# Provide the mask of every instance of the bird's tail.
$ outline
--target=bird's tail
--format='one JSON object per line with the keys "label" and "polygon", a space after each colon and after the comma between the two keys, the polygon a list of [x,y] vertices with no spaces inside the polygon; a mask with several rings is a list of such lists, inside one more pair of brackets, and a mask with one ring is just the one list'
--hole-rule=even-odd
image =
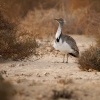
{"label": "bird's tail", "polygon": [[75,51],[74,53],[69,53],[70,55],[75,57],[79,57],[79,51]]}

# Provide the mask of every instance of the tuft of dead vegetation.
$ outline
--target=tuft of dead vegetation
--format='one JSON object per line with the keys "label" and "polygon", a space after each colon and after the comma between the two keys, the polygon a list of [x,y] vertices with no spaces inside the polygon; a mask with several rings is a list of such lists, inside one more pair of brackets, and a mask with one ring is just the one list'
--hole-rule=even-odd
{"label": "tuft of dead vegetation", "polygon": [[54,20],[54,18],[60,18],[60,17],[65,19],[66,20],[66,24],[64,26],[63,30],[64,32],[62,33],[71,34],[80,34],[78,35],[86,34],[90,35],[90,34],[94,35],[92,34],[98,34],[99,24],[98,22],[100,22],[100,17],[99,19],[100,13],[95,12],[97,11],[93,11],[89,8],[91,7],[86,7],[75,10],[70,11],[70,8],[66,8],[64,4],[62,4],[61,7],[61,9],[49,8],[51,9],[43,9],[43,7],[40,8],[42,9],[37,9],[37,8],[33,10],[28,12],[24,19],[22,20],[21,21],[18,28],[22,33],[24,31],[32,35],[37,34],[35,35],[39,38],[49,37],[49,38],[54,36],[55,33],[58,25],[57,24]]}
{"label": "tuft of dead vegetation", "polygon": [[[1,0],[0,3],[0,10],[4,13],[5,13],[8,18],[12,19],[13,22],[20,23],[19,27],[20,27],[19,31],[24,31],[30,34],[37,34],[38,36],[43,38],[45,36],[49,37],[54,35],[56,27],[57,27],[56,22],[53,21],[54,18],[59,18],[61,17],[65,19],[66,20],[66,24],[64,29],[64,33],[71,34],[98,34],[98,28],[97,30],[100,20],[100,5],[99,7],[100,1],[98,0],[86,0],[82,1],[78,0],[49,0],[51,1],[43,0],[44,1],[39,0],[35,1],[31,0],[22,1],[18,0],[10,0],[10,2],[5,0]],[[16,14],[13,13],[16,12]]]}
{"label": "tuft of dead vegetation", "polygon": [[[20,0],[10,0],[8,1],[4,0],[0,0],[0,10],[3,11],[4,15],[5,13],[8,18],[9,16],[9,19],[15,21],[13,22],[17,21],[16,22],[20,20],[21,18],[25,17],[29,10],[34,10],[36,8],[41,9],[41,7],[42,5],[44,9],[48,9],[54,7],[55,7],[55,4],[58,8],[59,4],[60,3],[56,4],[58,1],[60,1],[59,2],[63,0],[50,0],[51,1],[43,0],[44,1],[38,0],[24,0],[26,1]],[[16,15],[15,13],[16,11]]]}
{"label": "tuft of dead vegetation", "polygon": [[64,79],[60,79],[57,83],[62,84],[64,85],[73,83],[73,80],[71,79],[66,79],[68,80]]}
{"label": "tuft of dead vegetation", "polygon": [[23,39],[16,35],[17,31],[17,27],[16,29],[17,25],[14,23],[10,22],[6,19],[4,17],[0,12],[0,54],[2,57],[2,58],[6,59],[10,58],[14,60],[18,59],[22,59],[31,55],[31,54],[35,54],[35,49],[37,45],[36,41],[34,41],[36,40],[30,37],[25,38],[25,36],[27,35],[24,35],[24,37],[22,36],[20,37],[22,37],[25,39]]}
{"label": "tuft of dead vegetation", "polygon": [[65,99],[72,100],[73,98],[73,91],[64,89],[62,90],[53,90],[52,100],[53,99],[54,100]]}
{"label": "tuft of dead vegetation", "polygon": [[100,47],[100,34],[96,36],[96,38],[97,46]]}
{"label": "tuft of dead vegetation", "polygon": [[14,97],[17,92],[14,88],[14,86],[9,82],[4,80],[2,76],[0,74],[0,100],[14,100]]}
{"label": "tuft of dead vegetation", "polygon": [[90,48],[83,52],[79,58],[79,62],[80,66],[79,68],[83,70],[88,71],[92,69],[93,70],[95,70],[100,71],[100,48],[99,47],[95,47],[91,46]]}

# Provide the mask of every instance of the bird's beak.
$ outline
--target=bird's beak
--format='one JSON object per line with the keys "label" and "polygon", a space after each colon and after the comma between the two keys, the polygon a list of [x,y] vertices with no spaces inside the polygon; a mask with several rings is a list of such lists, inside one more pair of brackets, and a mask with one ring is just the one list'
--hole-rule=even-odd
{"label": "bird's beak", "polygon": [[56,20],[58,19],[53,19]]}
{"label": "bird's beak", "polygon": [[56,20],[59,24],[59,20],[57,19],[53,19]]}
{"label": "bird's beak", "polygon": [[57,19],[53,19],[57,21],[59,20]]}

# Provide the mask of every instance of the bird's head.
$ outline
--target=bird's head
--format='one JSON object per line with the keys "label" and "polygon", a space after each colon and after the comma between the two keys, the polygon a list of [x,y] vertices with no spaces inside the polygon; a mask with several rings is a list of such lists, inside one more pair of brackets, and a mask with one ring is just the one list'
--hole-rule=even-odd
{"label": "bird's head", "polygon": [[61,18],[57,18],[59,19],[53,19],[56,20],[59,24],[63,25],[65,22],[65,20]]}

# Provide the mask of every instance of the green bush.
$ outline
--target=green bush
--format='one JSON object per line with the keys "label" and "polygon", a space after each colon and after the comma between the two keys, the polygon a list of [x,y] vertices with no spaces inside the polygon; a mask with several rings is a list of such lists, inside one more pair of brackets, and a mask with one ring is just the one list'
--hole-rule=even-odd
{"label": "green bush", "polygon": [[88,70],[91,69],[95,70],[100,71],[100,48],[98,47],[93,47],[91,46],[90,48],[83,52],[79,58],[79,64],[80,64],[79,68],[86,71],[90,71]]}

